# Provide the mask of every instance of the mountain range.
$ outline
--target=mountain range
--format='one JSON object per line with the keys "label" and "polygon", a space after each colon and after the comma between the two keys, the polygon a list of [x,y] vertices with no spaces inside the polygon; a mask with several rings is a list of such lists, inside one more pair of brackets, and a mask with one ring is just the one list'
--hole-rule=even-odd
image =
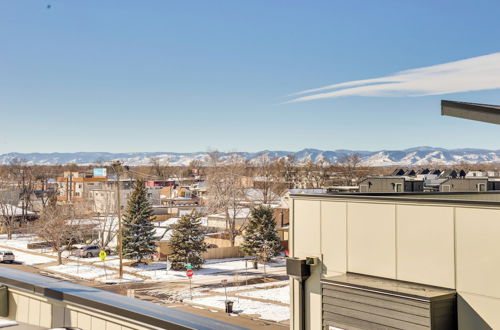
{"label": "mountain range", "polygon": [[[462,163],[500,163],[500,150],[489,150],[468,148],[464,149],[449,149],[429,147],[416,147],[402,150],[361,151],[357,150],[335,150],[331,151],[314,149],[304,149],[296,152],[284,151],[236,152],[220,153],[223,159],[235,154],[251,162],[258,163],[262,157],[279,158],[294,155],[296,162],[303,163],[310,160],[315,162],[323,160],[330,162],[335,162],[345,155],[356,153],[360,155],[363,165],[376,166],[416,166],[432,164],[451,165]],[[144,152],[122,153],[96,152],[76,152],[74,153],[12,153],[0,154],[0,164],[8,164],[17,159],[25,161],[31,164],[44,165],[67,164],[74,163],[82,165],[97,164],[105,164],[115,160],[120,160],[131,166],[150,164],[152,158],[156,158],[162,163],[178,166],[186,166],[193,160],[205,161],[209,152],[178,153],[172,152]]]}

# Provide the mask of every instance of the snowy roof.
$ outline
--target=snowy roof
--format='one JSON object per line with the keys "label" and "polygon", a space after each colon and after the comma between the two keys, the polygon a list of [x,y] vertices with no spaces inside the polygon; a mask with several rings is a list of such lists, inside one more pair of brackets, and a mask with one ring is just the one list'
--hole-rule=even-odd
{"label": "snowy roof", "polygon": [[[247,188],[249,189],[245,189],[245,196],[248,200],[255,201],[262,201],[264,198],[263,192],[261,189]],[[271,192],[269,198],[271,201],[275,201],[279,200],[279,196]]]}
{"label": "snowy roof", "polygon": [[[165,221],[155,223],[155,235],[153,235],[161,239],[159,240],[162,241],[169,241],[171,238],[173,232],[171,229],[171,225],[175,224],[176,223],[181,219],[177,217],[174,218],[171,218]],[[206,226],[207,224],[207,220],[206,216],[201,218],[202,225]]]}
{"label": "snowy roof", "polygon": [[321,194],[326,193],[326,189],[320,188],[316,189],[289,189],[289,193],[292,194]]}
{"label": "snowy roof", "polygon": [[[235,218],[240,219],[244,219],[248,218],[251,210],[250,208],[244,208],[240,209],[236,209],[238,210],[230,209],[229,212],[228,212],[232,218],[233,217],[235,213],[236,214]],[[225,214],[213,214],[208,216],[208,217],[213,218],[221,218],[225,219]]]}
{"label": "snowy roof", "polygon": [[94,225],[96,226],[101,225],[102,221],[101,221],[94,219],[72,219],[67,221],[70,222],[68,223],[75,225]]}

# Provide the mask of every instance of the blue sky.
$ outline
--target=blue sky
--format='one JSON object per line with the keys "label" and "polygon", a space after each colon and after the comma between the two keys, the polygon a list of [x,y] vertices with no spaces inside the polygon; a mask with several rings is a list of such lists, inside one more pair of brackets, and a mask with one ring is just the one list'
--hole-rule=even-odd
{"label": "blue sky", "polygon": [[303,148],[376,150],[381,149],[398,149],[424,145],[452,148],[472,147],[499,149],[500,126],[440,116],[440,99],[448,99],[500,105],[500,90],[465,91],[442,95],[410,96],[406,95],[372,96],[353,95],[286,103],[294,98],[293,93],[339,83],[390,76],[401,71],[431,66],[500,52],[499,1],[296,1],[292,0],[216,1],[137,1],[1,0],[0,9],[0,152],[145,151],[203,151],[213,147],[223,151],[298,150]]}

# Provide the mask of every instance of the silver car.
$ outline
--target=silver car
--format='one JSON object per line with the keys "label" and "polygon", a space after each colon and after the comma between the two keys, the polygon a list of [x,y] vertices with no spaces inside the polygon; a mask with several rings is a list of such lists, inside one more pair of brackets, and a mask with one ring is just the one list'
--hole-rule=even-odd
{"label": "silver car", "polygon": [[[88,258],[93,257],[97,257],[102,249],[97,245],[88,245],[86,246],[82,246],[81,248],[74,250],[73,254],[76,256],[81,257],[86,257]],[[108,248],[104,248],[104,250],[108,256],[111,254],[111,250]]]}
{"label": "silver car", "polygon": [[9,251],[0,251],[0,262],[9,263],[11,263],[15,261],[15,257],[13,252]]}

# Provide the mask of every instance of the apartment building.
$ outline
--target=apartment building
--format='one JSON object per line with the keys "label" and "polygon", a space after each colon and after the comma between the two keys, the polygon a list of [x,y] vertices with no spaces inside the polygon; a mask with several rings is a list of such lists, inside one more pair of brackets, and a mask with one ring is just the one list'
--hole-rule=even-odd
{"label": "apartment building", "polygon": [[397,192],[422,192],[424,189],[424,180],[422,179],[413,178],[408,176],[373,176],[363,179],[359,184],[359,192],[378,192],[382,193]]}
{"label": "apartment building", "polygon": [[[291,259],[288,271],[293,276],[291,289],[292,329],[374,329],[389,328],[412,329],[492,329],[500,327],[500,218],[500,192],[477,192],[473,193],[328,194],[292,195],[290,238],[290,251]],[[300,263],[301,271],[293,267],[293,263]]]}
{"label": "apartment building", "polygon": [[[100,185],[96,185],[88,189],[88,193],[86,196],[92,204],[94,211],[100,213],[108,213],[116,211],[116,199],[117,183],[116,179],[111,178],[100,183]],[[120,204],[122,209],[124,209],[131,194],[133,189],[134,179],[129,178],[125,178],[119,180],[120,194]],[[160,184],[155,184],[148,181],[151,183],[146,183],[147,197],[152,205],[161,205],[160,191],[165,187]]]}
{"label": "apartment building", "polygon": [[57,200],[62,202],[81,201],[87,199],[89,196],[89,191],[100,187],[102,183],[106,182],[107,178],[105,177],[93,177],[90,175],[83,173],[76,172],[72,172],[66,171],[62,177],[56,177],[57,191]]}
{"label": "apartment building", "polygon": [[[66,202],[87,201],[91,203],[94,212],[103,213],[113,213],[116,209],[116,201],[117,181],[115,177],[97,176],[93,176],[85,173],[71,172],[64,172],[63,177],[56,177],[57,191],[57,199],[61,202]],[[167,187],[173,187],[176,183],[171,180],[145,180],[145,184],[147,191],[147,197],[153,205],[160,205],[160,194],[161,190]],[[122,209],[126,206],[127,201],[132,191],[134,179],[130,178],[122,178],[119,180],[120,198],[120,202]]]}

